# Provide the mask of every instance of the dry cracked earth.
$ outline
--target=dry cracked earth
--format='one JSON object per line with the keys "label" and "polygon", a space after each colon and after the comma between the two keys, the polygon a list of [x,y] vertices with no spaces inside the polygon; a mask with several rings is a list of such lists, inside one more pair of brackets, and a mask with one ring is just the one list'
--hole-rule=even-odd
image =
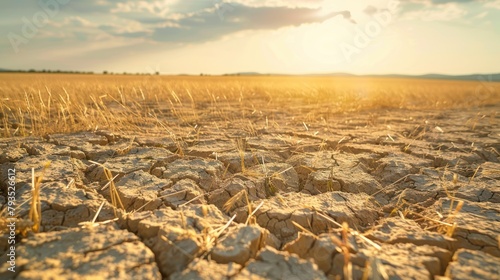
{"label": "dry cracked earth", "polygon": [[[309,122],[256,120],[252,126],[234,121],[177,126],[174,137],[162,132],[144,134],[103,131],[48,135],[40,138],[0,138],[0,161],[2,168],[0,206],[4,209],[7,201],[7,168],[16,168],[16,199],[19,225],[28,216],[30,199],[32,167],[40,173],[45,162],[50,161],[50,165],[44,172],[40,196],[42,216],[40,232],[17,238],[15,274],[7,270],[7,233],[1,237],[1,279],[344,279],[347,267],[352,267],[352,279],[499,279],[500,255],[500,132],[498,106],[460,110],[438,111],[370,111],[335,116],[328,121]],[[123,205],[116,206],[116,193]],[[106,175],[111,170],[113,185]],[[345,222],[349,229],[338,227]]]}

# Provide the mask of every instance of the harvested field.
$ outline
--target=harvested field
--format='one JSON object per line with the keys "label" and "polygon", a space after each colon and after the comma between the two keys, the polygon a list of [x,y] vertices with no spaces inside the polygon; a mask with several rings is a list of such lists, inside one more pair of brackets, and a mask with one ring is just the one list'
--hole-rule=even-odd
{"label": "harvested field", "polygon": [[[500,264],[500,84],[490,83],[486,89],[476,82],[463,82],[372,78],[252,77],[154,77],[0,74],[0,141],[1,279],[52,279],[51,274],[66,279],[467,279],[498,279]],[[15,248],[16,273],[8,271],[12,243]]]}

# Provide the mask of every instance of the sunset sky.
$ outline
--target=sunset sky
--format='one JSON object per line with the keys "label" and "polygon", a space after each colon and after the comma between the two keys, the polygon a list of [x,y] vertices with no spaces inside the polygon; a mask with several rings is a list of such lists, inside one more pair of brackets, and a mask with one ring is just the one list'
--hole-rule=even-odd
{"label": "sunset sky", "polygon": [[500,1],[466,0],[457,1],[441,0],[385,0],[381,1],[309,0],[233,0],[229,1],[211,0],[122,1],[118,0],[44,0],[36,1],[2,1],[0,12],[0,68],[13,69],[35,69],[130,72],[160,72],[164,74],[197,73],[217,74],[241,72],[282,73],[291,74],[345,72],[360,74],[414,74],[437,73],[449,74],[500,73]]}

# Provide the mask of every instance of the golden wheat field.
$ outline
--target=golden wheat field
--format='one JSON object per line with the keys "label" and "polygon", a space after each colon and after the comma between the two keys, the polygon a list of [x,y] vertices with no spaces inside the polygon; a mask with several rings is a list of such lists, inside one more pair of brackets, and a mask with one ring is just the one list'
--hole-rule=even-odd
{"label": "golden wheat field", "polygon": [[55,274],[62,279],[473,279],[495,279],[500,273],[500,83],[371,77],[93,75],[58,74],[0,74],[0,162],[2,169],[0,185],[1,279],[48,279]]}
{"label": "golden wheat field", "polygon": [[215,122],[240,121],[246,122],[245,126],[256,124],[266,119],[270,121],[308,122],[335,121],[334,115],[370,110],[376,115],[376,110],[409,109],[439,110],[467,108],[499,104],[499,83],[483,83],[472,81],[454,81],[386,78],[266,76],[249,77],[221,76],[150,76],[118,75],[81,75],[3,74],[0,80],[1,108],[3,125],[1,133],[5,136],[41,136],[47,133],[85,131],[103,128],[115,131],[165,129],[182,126],[208,125]]}

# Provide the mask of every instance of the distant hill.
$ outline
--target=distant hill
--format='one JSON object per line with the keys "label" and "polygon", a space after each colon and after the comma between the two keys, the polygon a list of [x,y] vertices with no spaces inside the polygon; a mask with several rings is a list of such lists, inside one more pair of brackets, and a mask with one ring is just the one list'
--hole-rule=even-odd
{"label": "distant hill", "polygon": [[339,72],[335,72],[337,73],[328,73],[310,74],[306,74],[303,76],[311,76],[326,77],[330,76],[341,77],[348,77],[353,76],[351,77],[358,76],[358,75],[347,73]]}
{"label": "distant hill", "polygon": [[498,74],[486,74],[482,75],[482,74],[460,75],[454,75],[430,74],[418,76],[419,77],[429,79],[438,79],[459,80],[468,80],[483,81],[487,82],[490,81],[495,82],[499,82],[500,80],[500,73],[496,73]]}
{"label": "distant hill", "polygon": [[414,75],[389,74],[379,75],[355,75],[347,73],[327,73],[325,74],[311,74],[305,76],[347,76],[370,77],[374,77],[397,78],[405,78],[428,79],[453,80],[468,80],[472,81],[493,82],[500,82],[500,73],[494,74],[481,74],[459,75],[452,75],[436,74]]}
{"label": "distant hill", "polygon": [[472,81],[491,82],[500,82],[500,73],[495,74],[481,74],[459,75],[452,75],[436,74],[414,75],[401,75],[397,74],[379,75],[365,75],[368,77],[377,77],[400,78],[406,78],[429,79],[452,80],[468,80]]}
{"label": "distant hill", "polygon": [[236,73],[231,73],[222,75],[225,76],[272,76],[277,76],[282,74],[265,74],[257,72],[238,72]]}
{"label": "distant hill", "polygon": [[326,77],[374,77],[397,78],[406,78],[429,79],[454,80],[466,80],[488,82],[500,82],[500,73],[494,74],[481,74],[459,75],[430,74],[420,75],[407,75],[395,74],[373,75],[358,75],[347,73],[338,72],[336,73],[329,73],[307,74],[292,75],[282,74],[267,74],[255,72],[241,72],[237,73],[225,74],[225,76],[303,76]]}
{"label": "distant hill", "polygon": [[[300,74],[296,75],[290,74],[270,73],[248,72],[238,72],[234,73],[225,74],[222,76],[301,76],[324,77],[374,77],[397,78],[405,78],[428,79],[451,80],[465,80],[483,82],[500,82],[500,73],[488,74],[453,75],[437,74],[433,73],[422,75],[408,75],[394,74],[372,75],[358,75],[340,72],[328,73],[306,74]],[[27,71],[25,70],[16,70],[0,68],[0,72],[16,72],[23,73],[27,72],[44,73],[62,73],[85,74],[93,74],[93,72],[65,71],[55,70],[47,70],[39,71],[31,69]],[[188,74],[180,74],[177,76],[192,76]],[[201,75],[213,76],[209,74],[203,74]]]}

